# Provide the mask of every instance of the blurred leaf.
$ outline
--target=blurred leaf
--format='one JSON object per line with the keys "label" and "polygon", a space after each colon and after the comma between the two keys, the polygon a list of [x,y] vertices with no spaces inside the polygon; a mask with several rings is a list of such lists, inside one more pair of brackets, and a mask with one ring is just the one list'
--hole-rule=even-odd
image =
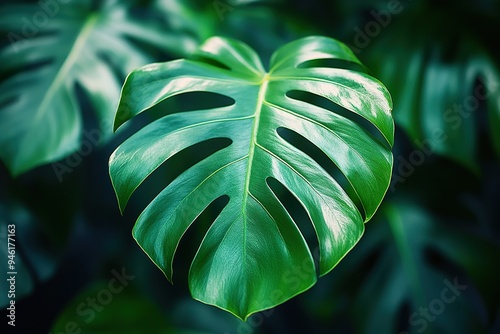
{"label": "blurred leaf", "polygon": [[[449,333],[484,332],[487,328],[488,316],[493,317],[498,303],[498,289],[494,289],[496,280],[484,271],[485,267],[495,266],[498,247],[485,238],[460,230],[441,225],[436,219],[415,205],[402,203],[390,203],[384,208],[385,220],[371,224],[366,236],[360,243],[356,257],[350,257],[351,265],[356,266],[370,255],[374,257],[370,271],[364,272],[354,304],[354,316],[362,333],[395,333],[401,330],[407,330],[412,333],[423,332]],[[485,312],[485,305],[489,305],[491,313]],[[476,295],[476,288],[482,293],[480,298]]]}
{"label": "blurred leaf", "polygon": [[[155,2],[157,10],[163,13],[168,25],[192,35],[200,43],[213,36],[222,36],[242,40],[255,48],[262,57],[269,57],[277,45],[281,45],[298,38],[320,33],[318,29],[308,24],[302,24],[296,19],[289,16],[276,5],[283,4],[284,0],[247,0],[243,1],[227,0],[186,1],[170,0],[158,0]],[[276,20],[276,11],[280,11],[280,20]]]}
{"label": "blurred leaf", "polygon": [[[0,266],[0,270],[2,270],[2,286],[8,286],[4,283],[9,276],[6,272],[17,272],[16,277],[16,285],[15,298],[16,302],[31,294],[36,285],[51,278],[54,273],[58,263],[58,258],[48,245],[48,239],[45,231],[43,231],[37,219],[26,208],[14,203],[9,203],[8,206],[0,202],[0,252],[2,259]],[[14,262],[15,270],[9,270],[8,265],[7,256],[8,242],[13,243],[15,251]],[[2,288],[5,293],[0,294],[0,307],[6,306],[10,300],[7,297],[7,290]],[[7,226],[14,225],[15,231],[14,241],[8,239],[8,231]]]}
{"label": "blurred leaf", "polygon": [[[137,294],[133,286],[118,287],[119,283],[97,282],[80,293],[70,302],[59,316],[53,325],[52,332],[57,333],[81,332],[87,334],[111,334],[115,333],[126,334],[155,333],[174,334],[210,334],[206,332],[173,328],[168,322],[168,318],[158,307]],[[113,288],[120,290],[119,292],[112,292]]]}
{"label": "blurred leaf", "polygon": [[[374,38],[373,43],[367,51],[368,61],[374,71],[388,87],[394,97],[394,115],[396,123],[404,129],[417,147],[423,142],[430,143],[434,152],[451,158],[474,171],[479,169],[477,157],[480,124],[482,119],[489,118],[489,127],[492,146],[500,158],[500,138],[498,134],[500,126],[500,72],[489,50],[463,24],[453,22],[460,20],[452,16],[444,21],[439,10],[427,10],[425,14],[409,12],[405,20],[396,21],[387,26],[381,35]],[[462,34],[459,38],[457,32],[449,33],[450,26],[459,26]],[[422,16],[426,17],[426,25],[417,30],[413,27],[420,24]]]}
{"label": "blurred leaf", "polygon": [[491,140],[493,141],[494,148],[496,153],[499,158],[500,156],[500,70],[492,66],[492,62],[487,60],[485,64],[485,71],[486,77],[485,86],[489,88],[487,101],[488,115],[488,119],[487,119],[490,129]]}
{"label": "blurred leaf", "polygon": [[[112,116],[118,102],[122,79],[130,70],[151,61],[150,57],[131,41],[160,45],[162,49],[182,49],[186,46],[170,34],[161,33],[157,26],[149,23],[147,19],[137,19],[131,15],[128,7],[121,2],[107,2],[98,9],[93,8],[90,0],[59,3],[56,1],[30,5],[24,4],[5,6],[1,8],[0,30],[6,32],[10,43],[0,53],[0,104],[2,108],[0,115],[0,156],[13,175],[18,175],[34,167],[60,159],[79,149],[82,132],[83,111],[79,102],[80,95],[84,96],[90,103],[96,114],[100,141],[106,141],[112,134]],[[77,87],[81,88],[82,93],[78,95]]]}
{"label": "blurred leaf", "polygon": [[[189,278],[190,289],[195,299],[217,306],[245,319],[252,313],[277,305],[312,286],[317,280],[312,256],[303,236],[268,182],[271,178],[286,187],[303,205],[314,225],[319,240],[321,256],[319,267],[320,276],[328,273],[358,241],[364,230],[364,223],[373,216],[388,187],[392,165],[393,126],[390,95],[378,80],[362,72],[344,68],[348,64],[362,66],[349,48],[338,41],[324,37],[314,36],[292,42],[278,49],[271,58],[271,72],[266,73],[256,53],[244,44],[233,40],[214,37],[201,46],[192,59],[147,65],[132,72],[125,82],[115,122],[115,128],[144,111],[175,95],[196,92],[220,93],[236,101],[230,105],[167,115],[143,128],[120,146],[110,157],[110,174],[122,212],[135,189],[154,171],[178,152],[195,144],[215,138],[229,138],[232,144],[216,152],[188,169],[168,185],[147,207],[136,222],[133,234],[139,244],[171,281],[173,258],[180,240],[195,219],[217,198],[230,198],[208,231],[192,263]],[[326,158],[340,169],[354,190],[353,196],[349,196],[332,176],[310,157],[311,152],[295,146],[278,133],[281,128],[304,137],[305,141],[323,151]],[[307,276],[297,284],[283,285],[283,273],[295,265],[309,268]],[[323,108],[301,98],[288,96],[293,91],[305,92],[332,102],[338,109],[334,111]],[[367,123],[380,135],[380,140],[367,131]],[[359,197],[364,210],[356,208],[354,197]]]}

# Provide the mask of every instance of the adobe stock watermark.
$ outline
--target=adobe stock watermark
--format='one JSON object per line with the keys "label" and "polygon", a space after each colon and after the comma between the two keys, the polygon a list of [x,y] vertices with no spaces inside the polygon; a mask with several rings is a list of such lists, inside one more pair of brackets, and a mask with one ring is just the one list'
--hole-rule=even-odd
{"label": "adobe stock watermark", "polygon": [[[393,16],[400,14],[404,9],[404,5],[398,0],[389,0],[386,9],[382,9],[378,11],[374,10],[370,11],[371,20],[366,23],[362,29],[357,26],[353,28],[355,35],[353,40],[353,44],[348,46],[357,54],[361,52],[364,48],[368,47],[372,40],[380,34],[383,28],[387,27],[391,23]],[[408,0],[406,1],[410,2],[413,0]]]}
{"label": "adobe stock watermark", "polygon": [[22,16],[21,21],[22,25],[20,31],[21,35],[10,31],[7,35],[7,38],[16,53],[19,51],[20,44],[26,42],[30,39],[35,37],[39,32],[42,29],[49,23],[49,20],[58,14],[60,10],[60,6],[69,3],[71,0],[41,0],[37,2],[40,9],[30,16]]}
{"label": "adobe stock watermark", "polygon": [[[297,290],[302,286],[302,282],[309,279],[311,275],[316,275],[315,268],[310,268],[310,258],[304,258],[302,263],[298,264],[283,272],[281,279],[284,286],[288,286],[292,290]],[[274,314],[275,308],[271,308],[254,314],[249,317],[246,322],[241,322],[237,329],[237,334],[250,334],[254,332],[254,330],[262,326],[266,319],[270,317]],[[269,295],[269,304],[273,304],[273,301],[278,300],[283,296],[284,292],[282,289],[274,289]],[[319,259],[319,247],[316,247],[312,253],[313,259]],[[225,334],[230,334],[226,332]]]}
{"label": "adobe stock watermark", "polygon": [[[93,321],[98,313],[104,310],[105,306],[109,305],[113,301],[114,295],[121,293],[129,283],[131,281],[135,279],[135,276],[127,275],[125,268],[121,268],[121,273],[114,269],[110,273],[114,276],[108,282],[107,287],[98,291],[95,296],[89,296],[77,306],[75,312],[87,324]],[[64,331],[60,332],[48,333],[51,334],[79,334],[83,333],[80,325],[75,321],[68,321],[64,326]]]}
{"label": "adobe stock watermark", "polygon": [[[223,21],[225,16],[228,12],[233,12],[237,3],[237,1],[225,0],[213,0],[212,5],[220,20],[221,21]],[[233,4],[234,1],[236,4]]]}
{"label": "adobe stock watermark", "polygon": [[421,141],[417,139],[413,143],[418,147],[411,151],[407,158],[400,155],[395,159],[399,162],[397,170],[393,170],[390,186],[390,191],[395,192],[397,183],[404,183],[407,179],[413,175],[417,167],[421,166],[429,157],[435,153],[435,148],[439,145],[444,143],[448,138],[448,136],[442,129],[438,128],[432,132],[432,136]]}
{"label": "adobe stock watermark", "polygon": [[71,173],[82,163],[84,157],[89,156],[94,150],[100,144],[103,137],[103,134],[101,128],[88,131],[84,129],[82,132],[82,138],[80,148],[75,152],[65,158],[64,161],[51,163],[51,165],[56,176],[59,182],[62,182],[64,174]]}
{"label": "adobe stock watermark", "polygon": [[[431,136],[421,141],[417,139],[413,141],[416,147],[406,158],[401,155],[396,159],[399,163],[397,170],[393,170],[390,187],[390,191],[395,192],[397,183],[403,183],[415,173],[416,168],[424,164],[427,159],[436,152],[436,147],[443,144],[448,140],[448,136],[442,128],[436,128],[432,131]],[[460,104],[456,103],[444,112],[442,117],[445,124],[449,124],[449,128],[453,131],[457,130],[462,126],[463,122],[471,117],[474,112],[478,110],[482,102],[484,102],[500,84],[491,79],[487,80],[483,80],[479,78],[479,83],[475,89],[474,94],[466,97]],[[484,84],[488,81],[489,85]]]}
{"label": "adobe stock watermark", "polygon": [[212,5],[219,18],[220,22],[224,20],[226,14],[232,12],[239,6],[245,5],[245,4],[253,1],[243,0],[213,0]]}
{"label": "adobe stock watermark", "polygon": [[[439,298],[436,298],[429,302],[428,307],[419,307],[418,311],[411,314],[409,318],[409,324],[413,327],[417,327],[416,332],[420,333],[424,332],[428,327],[429,322],[434,322],[438,316],[445,312],[447,305],[453,303],[469,286],[459,284],[457,276],[455,277],[452,284],[447,278],[443,282],[445,286],[441,291]],[[410,332],[402,331],[398,334],[408,334]]]}

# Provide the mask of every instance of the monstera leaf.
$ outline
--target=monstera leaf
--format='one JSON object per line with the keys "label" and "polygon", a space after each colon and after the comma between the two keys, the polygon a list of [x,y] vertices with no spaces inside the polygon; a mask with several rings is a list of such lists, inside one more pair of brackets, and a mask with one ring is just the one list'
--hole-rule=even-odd
{"label": "monstera leaf", "polygon": [[[176,95],[194,92],[220,93],[234,100],[233,105],[168,114],[144,127],[122,144],[110,157],[110,174],[122,212],[134,191],[151,173],[181,150],[214,138],[228,138],[232,143],[187,169],[164,188],[140,215],[133,229],[134,238],[165,275],[171,281],[173,258],[180,240],[195,219],[216,199],[223,197],[227,202],[208,230],[192,263],[189,274],[189,285],[193,298],[229,311],[243,319],[255,312],[275,306],[311,287],[317,280],[313,257],[304,238],[290,214],[270,187],[268,182],[279,182],[296,197],[312,221],[319,243],[320,256],[318,269],[320,276],[328,273],[359,240],[364,230],[364,223],[371,218],[379,205],[388,187],[392,165],[393,126],[390,95],[382,84],[374,78],[360,71],[345,68],[363,68],[352,52],[340,42],[324,37],[307,37],[290,43],[277,50],[271,58],[270,71],[266,73],[256,53],[238,41],[214,37],[201,46],[193,58],[148,65],[133,71],[126,80],[115,120],[115,128],[144,111]],[[351,197],[325,169],[308,154],[284,139],[281,128],[298,134],[321,150],[341,171],[354,191]],[[331,101],[338,110],[330,110],[310,103],[293,92],[302,92]],[[298,267],[307,274],[296,284],[288,284],[283,276],[289,269]],[[359,198],[362,208],[357,208],[355,196]]]}
{"label": "monstera leaf", "polygon": [[[420,22],[422,16],[409,13],[405,20],[396,22],[387,27],[387,32],[380,38],[376,39],[367,54],[367,60],[373,70],[389,88],[394,101],[394,117],[396,122],[407,134],[416,147],[427,146],[426,154],[436,153],[450,158],[476,172],[479,170],[477,155],[479,151],[482,128],[489,129],[489,144],[500,158],[500,70],[494,53],[485,45],[480,43],[483,32],[474,30],[488,19],[465,13],[467,20],[475,20],[479,24],[463,25],[463,18],[449,18],[457,24],[442,21],[444,12],[424,10],[430,21],[421,31],[414,33],[414,26]],[[449,26],[456,26],[463,30],[459,34],[464,37],[458,46],[453,34],[446,33]],[[386,51],[394,45],[400,46],[389,53]],[[407,39],[408,34],[413,36],[412,40]]]}
{"label": "monstera leaf", "polygon": [[[135,68],[150,62],[152,58],[130,41],[135,40],[150,45],[178,45],[180,49],[189,44],[160,31],[146,21],[131,17],[129,7],[121,3],[107,1],[96,10],[90,1],[63,1],[65,2],[50,1],[34,5],[11,5],[1,8],[0,30],[6,33],[9,44],[0,51],[0,76],[4,79],[0,83],[0,158],[15,176],[34,167],[61,159],[79,149],[82,135],[92,136],[94,145],[110,136],[113,115],[119,97],[122,77]],[[84,115],[80,101],[82,95],[97,115],[97,125],[84,133],[82,122]]]}

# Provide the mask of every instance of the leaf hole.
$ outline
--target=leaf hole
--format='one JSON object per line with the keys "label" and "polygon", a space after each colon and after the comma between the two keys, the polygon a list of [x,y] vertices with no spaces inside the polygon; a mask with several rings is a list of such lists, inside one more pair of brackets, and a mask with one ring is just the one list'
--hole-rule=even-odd
{"label": "leaf hole", "polygon": [[[98,130],[101,135],[99,141],[103,140],[102,139],[102,133],[107,131],[110,132],[111,130],[111,119],[107,123],[109,126],[108,130],[100,127],[105,124],[105,119],[99,114],[91,100],[91,93],[80,82],[76,81],[73,85],[75,95],[77,104],[81,114],[83,130],[90,131]],[[98,143],[92,145],[98,145]]]}
{"label": "leaf hole", "polygon": [[302,234],[314,258],[316,273],[319,277],[319,257],[315,256],[318,252],[314,250],[319,250],[319,243],[312,222],[309,217],[306,210],[300,202],[284,185],[274,178],[268,176],[266,183],[282,204],[290,215]]}
{"label": "leaf hole", "polygon": [[159,119],[165,116],[172,114],[183,112],[199,110],[205,110],[230,106],[235,104],[235,100],[225,95],[211,92],[189,92],[173,96],[155,105],[143,112],[133,118],[135,124],[139,125],[137,130],[151,122]]}
{"label": "leaf hole", "polygon": [[154,119],[157,119],[167,115],[182,112],[198,110],[205,110],[230,106],[235,104],[235,100],[225,95],[211,92],[189,92],[187,93],[179,94],[159,103],[151,108],[146,113]]}
{"label": "leaf hole", "polygon": [[211,65],[218,68],[231,71],[231,68],[225,64],[214,59],[198,55],[190,58],[196,61],[202,62],[206,64]]}
{"label": "leaf hole", "polygon": [[[21,63],[15,64],[7,68],[0,68],[0,81],[3,82],[13,77],[22,73],[26,73],[35,74],[39,71],[43,71],[45,67],[50,66],[55,61],[52,59],[43,59],[41,60],[35,61],[31,63],[25,63],[27,64]],[[26,85],[26,81],[22,82],[18,81],[16,84],[17,86]],[[30,80],[29,84],[34,84]],[[8,86],[12,89],[12,84]]]}
{"label": "leaf hole", "polygon": [[395,318],[397,322],[397,326],[396,328],[401,331],[400,332],[404,331],[408,331],[408,332],[412,329],[410,328],[409,327],[410,323],[408,320],[410,319],[411,313],[410,303],[407,301],[405,301],[397,312],[397,317]]}
{"label": "leaf hole", "polygon": [[309,156],[325,170],[331,177],[337,181],[337,182],[348,195],[364,218],[364,210],[360,200],[354,189],[345,176],[334,162],[332,162],[328,156],[320,149],[310,141],[296,132],[287,128],[279,127],[277,130],[278,135],[286,141]]}
{"label": "leaf hole", "polygon": [[118,79],[120,83],[124,83],[123,82],[128,74],[123,70],[127,71],[124,68],[123,63],[119,56],[115,54],[107,53],[103,52],[99,52],[98,51],[97,56],[103,63],[105,63],[108,70],[113,73],[113,76]]}
{"label": "leaf hole", "polygon": [[336,68],[350,70],[369,74],[370,73],[369,69],[365,66],[361,64],[354,62],[342,59],[332,58],[326,58],[322,59],[317,59],[309,60],[299,64],[296,68],[319,68],[323,67],[330,68]]}
{"label": "leaf hole", "polygon": [[231,145],[232,140],[225,138],[212,138],[188,147],[178,152],[162,164],[152,173],[145,180],[132,195],[130,202],[131,207],[128,210],[134,210],[134,214],[138,216],[143,209],[169,184],[183,172],[218,151]]}
{"label": "leaf hole", "polygon": [[181,282],[188,288],[188,277],[189,269],[198,249],[202,242],[204,237],[216,218],[229,201],[229,196],[223,195],[210,203],[195,220],[190,226],[181,239],[174,257],[173,265],[174,279],[176,283]]}
{"label": "leaf hole", "polygon": [[390,145],[375,125],[363,117],[353,112],[346,109],[324,97],[309,92],[293,90],[286,93],[286,96],[292,99],[308,103],[335,113],[343,117],[348,119],[357,124],[362,128],[372,137],[385,147],[390,150]]}

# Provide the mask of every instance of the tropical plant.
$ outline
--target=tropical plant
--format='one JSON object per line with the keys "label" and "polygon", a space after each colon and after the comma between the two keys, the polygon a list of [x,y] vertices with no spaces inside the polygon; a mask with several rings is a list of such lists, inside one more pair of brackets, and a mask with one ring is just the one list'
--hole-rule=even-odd
{"label": "tropical plant", "polygon": [[[477,11],[459,11],[460,16],[450,18],[445,22],[442,18],[448,8],[430,9],[428,5],[404,13],[405,20],[393,23],[384,34],[373,42],[373,49],[369,50],[367,62],[375,72],[391,91],[395,104],[394,117],[396,122],[417,146],[421,143],[431,146],[432,152],[451,158],[475,172],[479,172],[477,155],[479,151],[481,126],[488,130],[489,143],[500,157],[500,75],[497,57],[481,39],[498,19]],[[415,33],[413,28],[420,20],[423,12],[429,15],[427,24]],[[451,26],[459,27],[460,32],[451,34],[446,30]],[[459,24],[466,18],[477,23],[469,25]],[[388,54],[386,50],[393,45],[399,45],[398,49]],[[455,34],[460,34],[460,44]],[[408,34],[412,34],[412,38],[408,39]]]}
{"label": "tropical plant", "polygon": [[91,0],[76,0],[65,3],[22,4],[5,6],[1,9],[3,17],[0,23],[0,30],[5,32],[9,43],[0,53],[0,76],[4,79],[0,84],[0,103],[3,109],[0,115],[0,156],[13,175],[19,175],[35,167],[61,159],[80,149],[84,118],[90,118],[83,109],[93,109],[95,115],[99,138],[93,141],[105,142],[112,135],[111,126],[113,114],[119,97],[122,79],[132,69],[152,61],[146,47],[138,47],[133,41],[139,41],[144,45],[153,45],[161,49],[186,54],[185,50],[196,45],[191,40],[167,33],[161,33],[157,26],[146,19],[132,16],[130,2],[107,1],[96,7]]}
{"label": "tropical plant", "polygon": [[[134,226],[133,237],[171,282],[174,255],[181,239],[195,219],[216,199],[224,198],[224,206],[206,234],[192,263],[189,275],[190,292],[195,299],[217,306],[245,319],[252,313],[275,306],[311,287],[316,281],[314,258],[290,211],[281,202],[273,184],[281,184],[296,197],[313,223],[319,244],[319,275],[325,275],[353,248],[364,232],[364,223],[374,215],[388,187],[392,168],[393,126],[390,95],[382,84],[364,71],[364,67],[347,46],[330,38],[315,36],[297,40],[279,48],[271,57],[269,73],[265,71],[256,53],[246,45],[235,40],[215,37],[208,40],[190,58],[148,65],[135,70],[126,78],[115,120],[115,129],[139,114],[177,95],[204,92],[224,95],[232,101],[224,106],[179,112],[164,111],[164,116],[141,129],[122,144],[109,158],[110,174],[122,213],[133,193],[148,176],[177,153],[198,143],[219,138],[230,139],[229,143],[187,169],[170,183],[145,209]],[[292,142],[286,134],[296,135],[305,143],[320,150],[341,173],[328,173],[323,166],[313,159],[311,149]],[[283,273],[296,266],[303,267],[308,276],[293,284],[285,284]]]}
{"label": "tropical plant", "polygon": [[[15,225],[16,330],[20,332],[191,333],[500,333],[500,292],[494,273],[500,251],[500,212],[498,205],[500,182],[500,76],[498,39],[500,4],[497,0],[382,1],[278,0],[13,0],[0,3],[0,254],[14,258],[8,225]],[[263,204],[279,223],[255,220],[248,194],[247,228],[236,222],[225,239],[213,237],[226,227],[228,214],[244,214],[240,190],[245,167],[227,182],[214,184],[219,171],[202,185],[214,185],[213,194],[201,186],[191,196],[191,206],[174,219],[149,219],[173,211],[177,197],[158,210],[165,193],[178,194],[230,155],[243,157],[250,152],[251,132],[249,125],[257,120],[253,111],[266,74],[268,79],[258,123],[249,188],[256,199],[271,196]],[[391,94],[395,127],[393,147],[382,133],[380,123],[375,124],[321,95],[337,93],[345,103],[357,101],[341,83],[344,76],[377,77]],[[392,182],[382,204],[370,220],[365,207],[367,192],[349,181],[370,182],[355,163],[349,163],[357,175],[334,163],[342,154],[357,157],[388,155],[390,148],[394,157]],[[121,217],[109,172],[109,159],[114,149],[125,154],[135,138],[148,137],[154,129],[172,140],[137,142],[137,156],[124,163],[123,172],[155,162],[162,163],[141,182],[129,174],[138,186],[127,200],[120,198],[126,214]],[[340,246],[318,258],[330,234],[318,228],[332,217],[324,214],[331,207],[341,212],[347,206],[354,218],[338,236],[345,245],[356,244],[324,279],[317,279],[343,252]],[[327,191],[306,193],[310,187],[291,182],[282,165],[263,165],[259,146],[269,148],[329,192],[341,188],[343,196],[328,197],[332,206],[314,201]],[[229,312],[199,302],[190,296],[188,283],[199,299],[211,291],[220,292],[222,301],[250,312],[273,304],[271,300],[262,301],[261,294],[291,299],[278,307],[255,313],[243,321]],[[312,35],[334,36],[348,45],[370,72],[341,44],[327,38],[301,40],[319,48],[285,48],[277,53],[284,57],[311,57],[300,65],[278,66],[271,56],[278,46]],[[211,287],[233,282],[243,267],[237,260],[245,249],[253,251],[248,273],[258,278],[249,283],[243,275],[236,288],[203,290],[206,268],[215,264],[207,280]],[[198,49],[211,36],[222,36],[250,44],[255,52],[250,65],[229,61],[221,52],[229,49],[242,59],[254,53],[231,39],[215,39]],[[116,124],[125,124],[113,135],[114,118],[126,74],[142,65],[180,58],[187,59],[140,68],[128,78]],[[302,75],[308,71],[326,75],[336,70],[342,80],[325,80],[319,92],[316,83]],[[361,156],[355,154],[358,134],[369,133]],[[134,279],[119,287],[115,273],[124,271]],[[13,299],[1,288],[0,306],[5,310]],[[286,72],[301,74],[289,82],[271,78]],[[158,90],[157,104],[146,88],[157,78]],[[138,247],[129,232],[144,209],[134,235],[147,252]],[[288,247],[291,251],[288,262],[272,266]],[[175,272],[176,286],[166,285],[164,272]],[[266,113],[281,95],[284,109]],[[292,122],[287,121],[309,110],[314,115]],[[335,144],[332,138],[350,138],[343,147]],[[254,305],[246,304],[242,291],[253,298]],[[186,140],[188,122],[196,132]],[[238,120],[222,121],[237,114],[247,115]],[[9,272],[7,261],[0,260],[3,272]],[[277,240],[278,227],[285,239]],[[206,252],[212,245],[219,253]],[[351,131],[356,123],[363,131]],[[176,63],[178,71],[167,70]],[[353,87],[362,89],[353,79]]]}

